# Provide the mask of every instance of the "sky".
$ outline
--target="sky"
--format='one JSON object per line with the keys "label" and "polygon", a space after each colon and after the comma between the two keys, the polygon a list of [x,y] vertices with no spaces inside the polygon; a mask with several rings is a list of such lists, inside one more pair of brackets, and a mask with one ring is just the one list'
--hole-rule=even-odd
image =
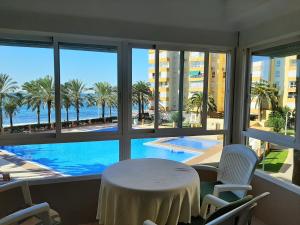
{"label": "sky", "polygon": [[[117,85],[117,53],[75,50],[60,49],[60,63],[61,81],[62,83],[73,79],[83,80],[87,87],[91,87],[95,82],[104,81],[108,82],[113,85]],[[40,78],[46,75],[54,75],[54,62],[53,49],[49,48],[19,47],[20,46],[0,46],[0,73],[6,73],[21,86],[24,82]],[[132,78],[133,82],[140,80],[148,80],[148,70],[149,66],[148,61],[148,49],[133,49],[132,57],[133,59]]]}
{"label": "sky", "polygon": [[265,80],[269,80],[270,70],[270,64],[271,60],[270,57],[266,56],[255,56],[255,54],[252,58],[253,63],[254,62],[259,61],[263,61],[263,67],[262,78]]}

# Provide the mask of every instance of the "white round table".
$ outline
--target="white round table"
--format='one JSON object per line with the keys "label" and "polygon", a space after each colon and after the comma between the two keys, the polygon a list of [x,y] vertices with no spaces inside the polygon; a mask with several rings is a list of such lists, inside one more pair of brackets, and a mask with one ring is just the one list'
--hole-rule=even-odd
{"label": "white round table", "polygon": [[122,161],[107,168],[102,175],[98,206],[97,217],[99,224],[108,225],[142,225],[144,220],[150,219],[160,225],[175,225],[179,222],[189,223],[192,216],[198,216],[200,211],[200,182],[198,173],[193,168],[182,163],[169,160],[159,159],[136,159]]}

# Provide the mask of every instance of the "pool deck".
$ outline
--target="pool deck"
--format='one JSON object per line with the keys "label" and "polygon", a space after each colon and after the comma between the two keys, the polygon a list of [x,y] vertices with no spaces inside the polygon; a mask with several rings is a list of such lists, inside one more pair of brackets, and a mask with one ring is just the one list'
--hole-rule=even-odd
{"label": "pool deck", "polygon": [[14,179],[35,179],[47,177],[50,178],[59,177],[64,176],[61,174],[56,172],[45,166],[29,161],[28,161],[21,159],[15,155],[4,150],[0,150],[0,172],[3,173],[10,173],[11,178]]}

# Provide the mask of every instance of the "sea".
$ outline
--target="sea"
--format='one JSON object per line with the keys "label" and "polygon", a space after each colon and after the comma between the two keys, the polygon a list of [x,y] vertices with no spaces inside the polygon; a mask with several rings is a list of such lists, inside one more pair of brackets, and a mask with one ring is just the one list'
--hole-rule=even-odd
{"label": "sea", "polygon": [[[13,126],[31,124],[36,124],[37,122],[37,115],[36,111],[33,111],[25,105],[21,107],[20,107],[16,114],[13,117]],[[90,107],[90,106],[85,105],[80,108],[79,120],[92,119],[94,119],[102,117],[102,109],[98,107],[94,106]],[[40,118],[40,122],[43,123],[47,123],[48,121],[48,114],[47,107],[45,106],[41,109]],[[76,121],[76,110],[73,106],[69,110],[69,121]],[[65,108],[61,108],[61,120],[62,122],[67,121],[67,114]],[[4,117],[3,126],[6,127],[10,126],[9,121],[9,117],[3,112]],[[55,110],[53,107],[51,110],[51,122],[55,122]],[[112,116],[117,116],[118,112],[118,108],[112,108]],[[110,116],[108,107],[106,107],[105,110],[105,117],[109,117]]]}

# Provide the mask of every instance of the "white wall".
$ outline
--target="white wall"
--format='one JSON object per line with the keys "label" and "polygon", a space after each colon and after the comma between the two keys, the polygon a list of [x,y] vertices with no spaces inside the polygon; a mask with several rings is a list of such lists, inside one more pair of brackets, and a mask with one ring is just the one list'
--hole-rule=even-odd
{"label": "white wall", "polygon": [[180,28],[168,26],[160,26],[147,24],[127,22],[116,20],[93,18],[84,18],[68,16],[52,15],[33,13],[27,13],[12,11],[0,11],[0,31],[5,32],[12,32],[21,30],[21,33],[39,32],[43,32],[47,34],[53,34],[57,33],[62,34],[75,34],[93,36],[112,37],[126,39],[130,39],[145,40],[167,42],[185,43],[207,45],[213,45],[230,47],[235,46],[236,40],[236,34],[233,32],[213,31],[188,28]]}
{"label": "white wall", "polygon": [[271,21],[267,21],[257,26],[244,30],[240,31],[240,47],[249,47],[258,45],[262,45],[265,43],[276,42],[285,39],[293,38],[297,39],[300,38],[300,10],[273,20]]}

